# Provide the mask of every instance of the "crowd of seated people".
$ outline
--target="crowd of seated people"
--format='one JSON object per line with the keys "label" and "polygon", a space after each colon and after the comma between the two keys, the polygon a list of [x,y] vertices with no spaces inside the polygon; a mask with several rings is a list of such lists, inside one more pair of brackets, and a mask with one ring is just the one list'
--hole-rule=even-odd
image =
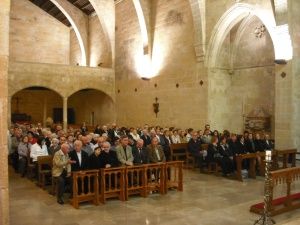
{"label": "crowd of seated people", "polygon": [[[266,133],[262,139],[259,134],[255,134],[254,139],[252,133],[246,132],[242,135],[230,134],[230,132],[225,130],[221,134],[216,130],[211,132],[209,124],[205,126],[204,131],[200,130],[196,131],[191,128],[185,130],[173,128],[152,127],[145,125],[144,127],[132,128],[119,127],[115,124],[102,126],[97,125],[94,130],[90,130],[84,123],[78,130],[71,127],[65,132],[60,124],[52,127],[43,128],[40,123],[35,126],[31,124],[14,124],[9,131],[9,145],[10,161],[14,169],[24,178],[28,162],[37,165],[38,156],[44,156],[51,155],[53,159],[52,175],[56,180],[58,189],[57,194],[57,202],[63,204],[62,196],[64,192],[65,184],[69,182],[72,171],[78,171],[90,169],[95,169],[163,162],[171,160],[170,148],[170,144],[187,143],[188,150],[195,159],[198,165],[201,170],[210,163],[216,163],[220,165],[224,176],[226,176],[234,171],[235,167],[235,156],[238,154],[250,153],[269,149],[273,149],[273,142],[269,140],[269,136]],[[201,149],[202,144],[208,144],[208,149]],[[260,157],[258,157],[256,162],[261,163]],[[243,166],[247,168],[247,163]]]}

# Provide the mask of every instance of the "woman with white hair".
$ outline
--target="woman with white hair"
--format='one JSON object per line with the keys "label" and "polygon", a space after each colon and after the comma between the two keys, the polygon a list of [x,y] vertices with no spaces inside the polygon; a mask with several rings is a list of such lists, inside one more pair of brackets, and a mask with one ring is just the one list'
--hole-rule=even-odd
{"label": "woman with white hair", "polygon": [[53,155],[53,157],[55,153],[60,150],[59,140],[57,138],[53,138],[51,142],[50,148],[48,150],[49,155]]}

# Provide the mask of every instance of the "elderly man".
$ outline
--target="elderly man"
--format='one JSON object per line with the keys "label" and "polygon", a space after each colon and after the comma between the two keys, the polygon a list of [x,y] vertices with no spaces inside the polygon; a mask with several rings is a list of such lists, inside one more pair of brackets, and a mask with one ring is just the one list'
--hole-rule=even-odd
{"label": "elderly man", "polygon": [[137,139],[136,145],[133,147],[132,151],[134,159],[133,163],[136,164],[145,164],[149,163],[149,158],[147,149],[144,146],[143,148],[144,143],[143,139]]}
{"label": "elderly man", "polygon": [[147,129],[145,129],[141,132],[144,134],[141,135],[141,139],[143,139],[144,143],[144,147],[145,147],[151,144],[151,136],[150,138],[149,133]]}
{"label": "elderly man", "polygon": [[128,145],[129,141],[128,136],[124,135],[123,135],[120,140],[120,145],[116,147],[116,151],[119,162],[123,165],[133,166],[133,161],[132,148]]}
{"label": "elderly man", "polygon": [[53,159],[52,176],[56,179],[57,187],[57,194],[56,192],[57,198],[57,202],[60,204],[64,204],[63,197],[66,181],[70,179],[71,175],[71,164],[76,162],[71,160],[70,159],[68,155],[69,147],[69,145],[67,144],[62,144],[60,150],[55,153]]}
{"label": "elderly man", "polygon": [[93,150],[97,148],[98,147],[102,148],[102,145],[105,141],[105,137],[102,137],[102,136],[98,138],[97,142],[94,146]]}
{"label": "elderly man", "polygon": [[164,162],[166,161],[166,159],[162,146],[159,145],[158,142],[159,144],[158,138],[154,137],[151,142],[151,144],[147,146],[147,148],[149,156],[149,160],[151,163]]}
{"label": "elderly man", "polygon": [[85,151],[82,150],[82,142],[78,140],[77,139],[74,143],[74,151],[69,152],[69,157],[76,163],[72,164],[72,171],[77,171],[84,170],[88,169],[89,156],[88,155]]}
{"label": "elderly man", "polygon": [[199,137],[197,132],[195,131],[193,131],[192,134],[192,138],[189,140],[188,145],[188,151],[195,159],[198,164],[199,167],[202,172],[202,165],[204,161],[205,156],[206,158],[207,153],[204,149],[203,151],[202,148],[201,142],[198,137]]}
{"label": "elderly man", "polygon": [[90,141],[89,137],[85,136],[82,136],[81,140],[83,145],[82,146],[82,150],[86,152],[88,155],[89,157],[93,152],[93,150],[89,142]]}
{"label": "elderly man", "polygon": [[110,150],[111,146],[109,142],[104,142],[102,145],[102,150],[99,157],[100,164],[100,168],[108,168],[115,167],[119,166],[119,160],[118,160],[116,152]]}

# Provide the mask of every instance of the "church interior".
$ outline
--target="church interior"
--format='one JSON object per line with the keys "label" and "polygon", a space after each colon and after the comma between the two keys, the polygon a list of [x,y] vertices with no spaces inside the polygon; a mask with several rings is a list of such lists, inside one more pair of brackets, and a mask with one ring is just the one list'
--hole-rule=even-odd
{"label": "church interior", "polygon": [[[300,224],[300,161],[300,15],[300,1],[292,0],[0,0],[0,214],[0,225],[58,224],[65,225],[93,224],[164,225],[215,225],[254,224],[260,217],[266,216],[270,221],[256,224],[272,224],[272,218],[277,224],[288,225]],[[77,187],[68,193],[72,196],[71,204],[58,198],[60,185],[51,167],[48,177],[44,179],[36,157],[32,164],[37,176],[28,177],[30,160],[34,160],[29,150],[24,166],[27,174],[20,174],[22,154],[11,146],[14,138],[23,143],[24,135],[36,144],[42,136],[49,139],[48,153],[53,164],[58,153],[70,158],[63,171],[72,166],[73,179],[68,188]],[[97,148],[105,152],[104,142],[115,151],[120,167],[126,169],[115,172],[116,168],[104,167],[95,174],[74,171],[72,157],[64,153],[64,148],[75,149],[79,141],[84,148],[88,137],[93,152],[88,152],[89,157],[95,154]],[[163,158],[158,151],[159,147],[152,147],[159,166],[152,165],[150,155],[144,166],[140,165],[130,174],[134,161],[129,163],[127,146],[134,149],[142,139],[142,147],[150,153],[154,138],[162,149]],[[223,161],[227,153],[213,154],[219,161],[208,160],[216,138],[216,146],[233,146],[233,139],[248,141],[249,132],[255,138],[250,151],[231,152],[228,161]],[[88,185],[88,194],[95,195],[91,201],[76,206],[77,188],[86,190]],[[122,194],[106,200],[106,188],[112,184],[118,188],[124,185]],[[200,144],[195,154],[190,149],[195,136]],[[141,190],[141,196],[126,196],[131,188],[135,191]],[[119,146],[126,156],[125,163],[120,159]],[[174,175],[177,183],[172,187],[171,179]],[[260,140],[261,148],[257,149],[255,140]],[[176,152],[176,144],[185,152]],[[49,194],[55,182],[54,195]],[[80,167],[83,159],[81,155],[79,161]],[[266,157],[270,149],[271,158]]]}

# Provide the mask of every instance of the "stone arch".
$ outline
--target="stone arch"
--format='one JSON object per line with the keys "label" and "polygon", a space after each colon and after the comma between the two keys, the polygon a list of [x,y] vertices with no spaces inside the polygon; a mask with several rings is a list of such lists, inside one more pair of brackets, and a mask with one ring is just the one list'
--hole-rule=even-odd
{"label": "stone arch", "polygon": [[205,30],[205,26],[204,28],[205,23],[202,20],[204,17],[205,12],[199,0],[189,0],[191,8],[194,26],[194,40],[195,38],[194,45],[197,62],[202,62],[204,59],[206,47],[205,42],[205,34],[204,36]]}
{"label": "stone arch", "polygon": [[[237,54],[239,50],[241,40],[243,37],[243,36],[251,24],[252,23],[257,20],[261,20],[259,18],[252,14],[251,14],[242,20],[240,25],[239,26],[235,36],[231,54],[230,57],[230,68],[232,72],[234,69],[234,62],[237,60],[238,54]],[[271,43],[273,51],[274,51],[274,45],[272,41],[271,42]],[[269,35],[268,30],[266,30],[266,31]],[[273,60],[275,59],[274,57]],[[274,52],[273,53],[274,55]]]}
{"label": "stone arch", "polygon": [[11,97],[18,93],[19,92],[28,88],[37,87],[45,88],[56,93],[57,94],[61,97],[63,98],[64,97],[55,87],[51,87],[46,85],[42,85],[33,84],[29,85],[25,85],[12,90],[11,94],[10,92],[9,95]]}
{"label": "stone arch", "polygon": [[81,88],[74,89],[70,92],[68,94],[68,98],[80,91],[85,90],[93,90],[98,91],[104,94],[110,98],[113,103],[115,103],[115,99],[106,91],[97,87],[87,86],[83,86],[85,87],[79,87]]}
{"label": "stone arch", "polygon": [[21,89],[15,90],[14,91],[9,98],[8,119],[10,124],[10,120],[14,121],[14,113],[18,116],[19,113],[21,113],[31,117],[31,121],[35,123],[36,122],[43,122],[44,126],[46,123],[46,119],[50,116],[53,120],[54,110],[58,108],[62,108],[63,104],[63,96],[56,90],[47,87],[35,85],[28,85],[30,86],[25,86]]}
{"label": "stone arch", "polygon": [[[279,32],[283,27],[277,27],[274,16],[271,9],[269,10],[263,9],[258,6],[253,5],[245,3],[235,3],[230,9],[225,12],[218,22],[214,28],[212,32],[211,38],[209,42],[207,54],[205,60],[205,64],[210,68],[214,68],[216,65],[217,58],[221,47],[224,40],[230,30],[239,22],[245,17],[254,15],[258,17],[262,21],[269,33],[273,42],[274,50],[276,59],[290,59],[292,56],[292,51],[291,42],[288,38],[289,34],[280,35]],[[282,45],[284,45],[287,49],[283,49]]]}
{"label": "stone arch", "polygon": [[[268,13],[273,11],[264,9],[266,15],[262,16],[260,10],[248,4],[238,3],[231,7],[221,18],[214,28],[210,41],[208,51],[205,61],[208,68],[208,116],[210,124],[220,129],[229,129],[234,132],[239,133],[243,131],[245,124],[245,117],[256,107],[261,107],[268,108],[272,116],[274,112],[274,96],[275,92],[273,70],[274,72],[274,52],[275,50],[274,33],[269,32],[275,30],[275,23],[274,16]],[[257,40],[257,44],[252,42],[255,40],[254,27],[262,23],[266,28],[266,32],[262,39]],[[269,50],[265,58],[254,60],[248,60],[257,52],[252,49],[264,49],[258,47],[262,47]],[[242,59],[240,54],[251,50],[251,54],[245,55]],[[274,29],[270,25],[270,21],[274,22]],[[269,84],[268,88],[263,84]],[[266,98],[260,98],[260,96],[266,96]],[[244,48],[240,47],[243,43]]]}
{"label": "stone arch", "polygon": [[[101,90],[93,88],[82,88],[73,92],[68,98],[68,107],[73,109],[75,116],[75,123],[78,124],[85,122],[89,125],[94,126],[97,124],[101,124],[102,125],[115,122],[116,117],[115,110],[116,105],[112,97],[107,94]],[[85,100],[88,99],[88,101]]]}

